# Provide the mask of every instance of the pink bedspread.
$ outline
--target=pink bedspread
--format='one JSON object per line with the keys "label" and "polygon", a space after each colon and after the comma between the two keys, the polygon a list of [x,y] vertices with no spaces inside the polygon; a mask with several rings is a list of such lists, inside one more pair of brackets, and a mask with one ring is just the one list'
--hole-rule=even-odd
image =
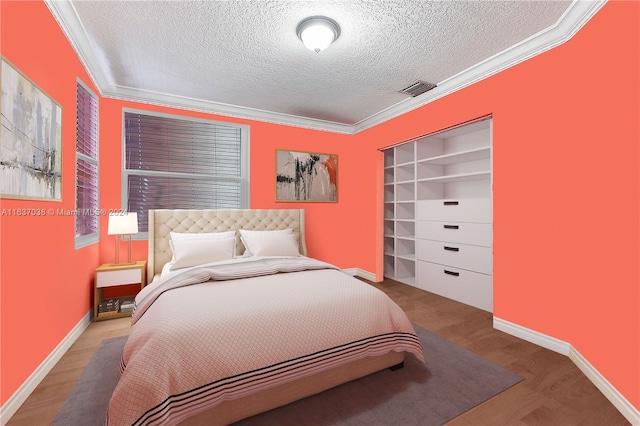
{"label": "pink bedspread", "polygon": [[121,368],[122,374],[109,406],[107,424],[112,425],[143,425],[174,424],[228,399],[240,398],[251,393],[365,357],[385,354],[391,351],[409,352],[424,361],[419,339],[404,312],[383,292],[340,271],[331,265],[305,257],[241,259],[211,266],[190,268],[172,273],[151,284],[138,294],[129,337],[124,349]]}

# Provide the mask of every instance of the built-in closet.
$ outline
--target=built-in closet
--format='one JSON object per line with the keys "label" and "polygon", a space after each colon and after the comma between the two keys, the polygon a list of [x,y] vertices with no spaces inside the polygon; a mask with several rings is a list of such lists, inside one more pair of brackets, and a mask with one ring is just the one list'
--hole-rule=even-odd
{"label": "built-in closet", "polygon": [[384,276],[488,311],[493,311],[492,186],[492,121],[489,116],[401,143],[384,150]]}

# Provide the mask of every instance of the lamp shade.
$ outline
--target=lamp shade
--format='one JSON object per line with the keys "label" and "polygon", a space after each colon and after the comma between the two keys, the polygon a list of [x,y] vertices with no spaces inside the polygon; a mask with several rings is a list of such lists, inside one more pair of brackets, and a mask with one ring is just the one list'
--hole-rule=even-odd
{"label": "lamp shade", "polygon": [[322,16],[312,16],[301,21],[298,25],[297,30],[297,34],[307,48],[318,53],[328,47],[331,43],[337,39],[340,33],[340,28],[337,22],[330,18]]}
{"label": "lamp shade", "polygon": [[138,229],[137,212],[129,212],[127,213],[115,213],[109,215],[108,228],[108,235],[128,235],[138,233]]}

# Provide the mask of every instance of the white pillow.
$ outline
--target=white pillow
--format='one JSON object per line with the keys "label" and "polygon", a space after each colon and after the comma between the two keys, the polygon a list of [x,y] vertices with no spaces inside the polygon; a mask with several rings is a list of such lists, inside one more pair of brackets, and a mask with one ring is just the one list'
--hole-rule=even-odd
{"label": "white pillow", "polygon": [[285,228],[287,229],[277,230],[250,230],[240,229],[239,231],[241,236],[250,235],[265,235],[288,234],[293,234],[294,232],[292,228]]}
{"label": "white pillow", "polygon": [[220,238],[170,241],[170,243],[175,256],[175,260],[170,268],[172,271],[178,269],[225,260],[229,260],[233,258],[235,254],[235,237],[230,238]]}
{"label": "white pillow", "polygon": [[279,230],[249,230],[239,229],[240,239],[246,249],[242,257],[248,257],[253,256],[249,248],[245,242],[243,237],[250,236],[259,236],[282,235],[290,235],[294,234],[293,229],[289,228]]}
{"label": "white pillow", "polygon": [[235,230],[230,231],[219,232],[209,233],[184,233],[170,232],[170,236],[172,241],[182,240],[207,239],[226,238],[235,237]]}
{"label": "white pillow", "polygon": [[[224,239],[234,237],[235,240],[236,230],[232,230],[230,231],[219,232],[211,233],[184,233],[170,232],[170,246],[172,241],[185,241],[190,240],[213,239]],[[175,252],[172,257],[171,262],[176,261]]]}
{"label": "white pillow", "polygon": [[276,233],[274,234],[262,234],[246,235],[241,237],[244,245],[251,256],[300,256],[297,239],[294,233]]}
{"label": "white pillow", "polygon": [[171,267],[173,266],[173,262],[175,261],[169,261],[171,262],[167,262],[163,267],[160,274],[160,277],[162,277],[171,271]]}

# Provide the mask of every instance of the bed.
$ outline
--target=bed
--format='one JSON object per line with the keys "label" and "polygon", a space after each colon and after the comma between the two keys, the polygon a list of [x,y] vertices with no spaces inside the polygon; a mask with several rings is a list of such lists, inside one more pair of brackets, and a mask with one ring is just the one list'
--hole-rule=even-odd
{"label": "bed", "polygon": [[386,368],[401,368],[406,353],[424,361],[420,342],[404,312],[381,291],[341,271],[332,265],[306,256],[304,209],[249,209],[243,210],[149,210],[148,274],[150,281],[136,297],[131,330],[122,358],[120,380],[113,393],[108,409],[107,425],[158,425],[189,424],[225,425],[289,403]]}

